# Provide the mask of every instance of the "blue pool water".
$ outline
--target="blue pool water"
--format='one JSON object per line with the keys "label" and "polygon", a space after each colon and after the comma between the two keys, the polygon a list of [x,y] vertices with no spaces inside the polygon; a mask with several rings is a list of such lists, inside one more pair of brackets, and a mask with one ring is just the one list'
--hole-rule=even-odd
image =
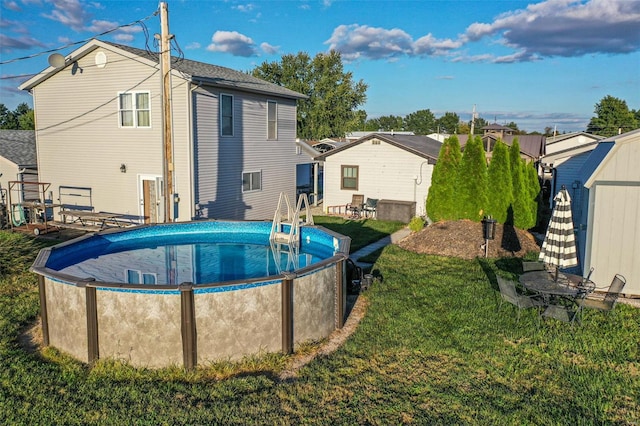
{"label": "blue pool water", "polygon": [[273,245],[269,243],[270,222],[193,222],[139,228],[113,233],[102,233],[54,248],[48,258],[45,266],[51,270],[80,279],[89,279],[109,283],[150,284],[178,284],[183,283],[204,284],[264,277],[292,271],[309,266],[332,256],[337,252],[338,242],[335,237],[317,228],[301,227],[301,241],[297,249],[282,245]]}

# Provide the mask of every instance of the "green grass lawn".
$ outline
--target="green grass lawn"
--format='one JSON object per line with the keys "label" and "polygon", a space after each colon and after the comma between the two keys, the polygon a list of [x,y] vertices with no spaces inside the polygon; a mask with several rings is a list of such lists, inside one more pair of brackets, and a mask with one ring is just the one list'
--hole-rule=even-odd
{"label": "green grass lawn", "polygon": [[396,221],[381,221],[372,219],[354,220],[350,220],[339,217],[331,216],[315,216],[314,223],[336,232],[350,237],[351,241],[350,252],[353,253],[369,244],[373,243],[405,227],[406,224]]}
{"label": "green grass lawn", "polygon": [[35,276],[26,271],[38,248],[27,237],[0,232],[0,377],[0,424],[331,424],[482,424],[560,424],[640,424],[640,310],[620,303],[610,315],[592,311],[585,312],[582,324],[573,327],[550,319],[538,326],[534,311],[524,311],[518,323],[511,305],[498,310],[495,274],[512,276],[520,270],[518,259],[465,260],[415,254],[391,245],[385,249],[374,266],[383,279],[362,296],[369,302],[368,310],[354,334],[335,353],[315,359],[300,370],[298,377],[281,381],[278,377],[288,358],[280,354],[245,360],[241,364],[222,363],[186,372],[179,368],[156,370],[134,369],[115,361],[101,360],[92,370],[50,348],[36,354],[25,351],[18,342],[21,332],[38,318],[38,296]]}

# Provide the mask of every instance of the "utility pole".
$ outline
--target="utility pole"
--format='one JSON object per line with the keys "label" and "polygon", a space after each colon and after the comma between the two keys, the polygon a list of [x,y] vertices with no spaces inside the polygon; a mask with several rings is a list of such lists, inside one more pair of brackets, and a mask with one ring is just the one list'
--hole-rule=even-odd
{"label": "utility pole", "polygon": [[476,115],[476,106],[474,103],[473,108],[471,121],[471,125],[470,132],[472,138],[474,134],[475,119]]}
{"label": "utility pole", "polygon": [[173,159],[172,128],[172,109],[171,104],[172,98],[171,77],[171,57],[170,40],[174,37],[169,33],[168,10],[168,6],[166,2],[160,2],[160,9],[161,30],[160,39],[160,67],[162,82],[162,100],[163,122],[163,156],[164,162],[163,166],[164,178],[164,223],[173,222],[173,204],[174,200],[173,179],[174,166]]}

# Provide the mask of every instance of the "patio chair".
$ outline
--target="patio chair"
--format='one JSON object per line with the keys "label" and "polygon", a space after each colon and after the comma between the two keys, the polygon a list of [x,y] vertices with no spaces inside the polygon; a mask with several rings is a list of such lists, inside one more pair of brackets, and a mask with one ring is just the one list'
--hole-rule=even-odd
{"label": "patio chair", "polygon": [[601,311],[610,312],[613,310],[618,298],[626,283],[626,279],[620,274],[616,274],[613,279],[609,288],[603,299],[589,298],[585,299],[583,306],[587,308],[600,310]]}
{"label": "patio chair", "polygon": [[535,261],[524,261],[523,260],[522,265],[523,272],[540,271],[541,271],[545,270],[545,266],[544,263]]}
{"label": "patio chair", "polygon": [[519,322],[521,309],[536,308],[544,307],[544,303],[538,295],[526,295],[518,292],[515,281],[509,280],[497,275],[497,279],[501,297],[500,303],[498,307],[499,311],[504,301],[513,304],[517,308],[517,318]]}
{"label": "patio chair", "polygon": [[585,304],[586,298],[595,288],[595,284],[591,281],[588,280],[581,283],[575,296],[576,297],[559,297],[547,305],[541,315],[544,319],[550,317],[573,325],[576,320],[581,321],[582,313]]}
{"label": "patio chair", "polygon": [[364,194],[353,194],[351,203],[347,204],[345,209],[347,214],[352,218],[359,218],[361,214],[364,202]]}
{"label": "patio chair", "polygon": [[375,217],[376,209],[378,201],[378,199],[368,198],[367,198],[366,202],[363,206],[363,210],[365,214],[366,217]]}

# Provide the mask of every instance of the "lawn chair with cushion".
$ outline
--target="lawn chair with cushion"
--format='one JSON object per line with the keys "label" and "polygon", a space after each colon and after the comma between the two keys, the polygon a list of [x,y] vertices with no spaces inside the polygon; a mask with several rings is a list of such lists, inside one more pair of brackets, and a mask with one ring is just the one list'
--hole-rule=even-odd
{"label": "lawn chair with cushion", "polygon": [[378,199],[368,198],[367,198],[366,202],[363,206],[363,210],[365,214],[366,217],[375,217],[376,209],[378,201]]}
{"label": "lawn chair with cushion", "polygon": [[543,300],[537,295],[526,295],[518,292],[515,281],[510,280],[497,276],[501,299],[498,309],[499,311],[504,301],[511,303],[518,308],[517,315],[518,321],[520,317],[520,309],[536,308],[540,308],[545,305]]}
{"label": "lawn chair with cushion", "polygon": [[364,202],[364,194],[353,194],[351,203],[347,204],[345,209],[348,216],[352,218],[359,218],[361,214]]}
{"label": "lawn chair with cushion", "polygon": [[606,294],[603,299],[590,298],[584,299],[584,307],[609,312],[613,310],[618,298],[626,283],[626,279],[620,274],[616,274]]}

